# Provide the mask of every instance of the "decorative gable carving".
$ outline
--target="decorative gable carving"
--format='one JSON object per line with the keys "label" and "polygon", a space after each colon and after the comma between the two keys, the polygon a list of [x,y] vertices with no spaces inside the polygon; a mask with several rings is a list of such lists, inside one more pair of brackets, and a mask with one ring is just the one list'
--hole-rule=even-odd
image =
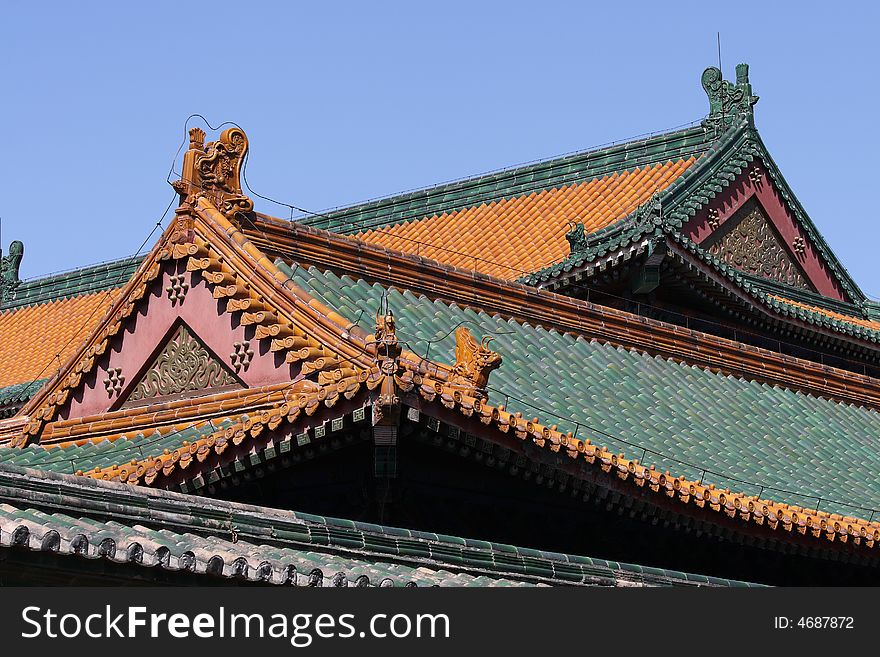
{"label": "decorative gable carving", "polygon": [[232,372],[193,335],[185,324],[180,324],[154,361],[134,388],[125,403],[138,402],[154,398],[191,393],[213,388],[234,386],[240,388],[241,386]]}
{"label": "decorative gable carving", "polygon": [[740,210],[703,244],[707,251],[723,262],[743,272],[808,290],[813,289],[797,262],[793,253],[783,242],[757,203],[753,200],[744,205]]}
{"label": "decorative gable carving", "polygon": [[205,132],[198,127],[190,129],[190,147],[184,156],[182,178],[171,185],[181,196],[183,202],[190,194],[203,192],[209,196],[213,204],[229,218],[251,212],[254,206],[252,200],[241,192],[241,171],[248,149],[248,141],[244,132],[238,127],[228,128],[220,136],[219,140],[205,143]]}

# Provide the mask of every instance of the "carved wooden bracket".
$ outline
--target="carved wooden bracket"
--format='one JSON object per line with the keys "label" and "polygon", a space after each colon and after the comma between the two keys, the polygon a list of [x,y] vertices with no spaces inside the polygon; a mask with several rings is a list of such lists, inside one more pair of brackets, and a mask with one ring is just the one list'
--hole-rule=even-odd
{"label": "carved wooden bracket", "polygon": [[399,420],[400,402],[397,386],[396,378],[400,372],[400,357],[402,348],[397,337],[395,320],[392,312],[388,310],[384,315],[377,313],[375,333],[373,337],[372,346],[375,350],[377,367],[381,378],[378,400],[373,409],[373,425],[396,426]]}

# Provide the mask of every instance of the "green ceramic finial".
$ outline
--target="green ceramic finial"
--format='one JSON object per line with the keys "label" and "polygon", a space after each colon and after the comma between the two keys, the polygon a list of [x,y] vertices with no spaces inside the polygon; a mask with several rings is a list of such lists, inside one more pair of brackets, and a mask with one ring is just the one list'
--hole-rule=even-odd
{"label": "green ceramic finial", "polygon": [[736,66],[736,84],[723,79],[722,71],[716,67],[709,67],[703,72],[701,80],[702,85],[708,96],[710,105],[709,115],[703,122],[704,126],[723,129],[733,124],[744,116],[753,121],[753,106],[758,100],[757,96],[752,95],[752,89],[749,80],[749,65],[743,63]]}
{"label": "green ceramic finial", "polygon": [[20,282],[19,273],[20,264],[23,256],[24,246],[21,241],[13,241],[10,245],[9,250],[9,254],[0,258],[0,300],[6,300],[10,298],[13,292]]}
{"label": "green ceramic finial", "polygon": [[569,230],[565,236],[569,243],[570,247],[570,252],[573,253],[586,250],[587,246],[587,239],[584,228],[584,224],[580,222],[569,222]]}

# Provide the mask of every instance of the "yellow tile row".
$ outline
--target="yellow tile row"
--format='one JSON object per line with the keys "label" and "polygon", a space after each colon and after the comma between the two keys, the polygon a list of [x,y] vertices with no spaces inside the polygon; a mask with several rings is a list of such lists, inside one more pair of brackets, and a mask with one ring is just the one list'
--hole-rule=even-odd
{"label": "yellow tile row", "polygon": [[694,157],[615,174],[602,178],[473,207],[394,226],[367,231],[358,236],[365,241],[509,280],[559,262],[570,252],[565,238],[570,222],[582,222],[587,233],[597,231],[628,215],[658,192],[665,189],[695,162]]}
{"label": "yellow tile row", "polygon": [[118,289],[5,311],[0,316],[0,387],[50,377],[68,359],[103,316],[118,293]]}

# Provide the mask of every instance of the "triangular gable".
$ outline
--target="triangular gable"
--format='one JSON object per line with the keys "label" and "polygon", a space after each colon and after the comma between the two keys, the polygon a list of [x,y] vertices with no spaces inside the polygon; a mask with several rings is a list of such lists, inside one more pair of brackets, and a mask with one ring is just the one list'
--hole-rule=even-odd
{"label": "triangular gable", "polygon": [[[279,414],[292,418],[302,409],[312,414],[320,404],[329,406],[342,396],[349,400],[362,389],[379,390],[380,406],[394,406],[394,381],[403,376],[411,388],[413,373],[428,367],[432,375],[419,378],[427,385],[450,385],[452,390],[479,395],[478,383],[449,366],[428,361],[399,348],[393,360],[382,354],[380,335],[369,335],[295,286],[239,230],[237,221],[246,220],[251,202],[242,196],[238,182],[231,180],[248,148],[243,132],[231,128],[218,141],[204,146],[201,130],[195,133],[184,161],[184,178],[174,185],[183,198],[175,218],[101,322],[72,357],[21,411],[0,437],[17,445],[103,435],[101,431],[118,431],[138,423],[201,421],[210,407],[213,417],[227,417],[275,405],[275,412],[266,414],[267,423]],[[136,390],[180,325],[197,337],[220,371],[233,372],[239,392],[232,392],[208,407],[171,401],[166,393],[156,412],[140,416],[125,403],[145,394]],[[180,391],[190,395],[227,389],[230,379],[221,377],[197,390]],[[295,397],[299,410],[286,403]]]}
{"label": "triangular gable", "polygon": [[815,291],[814,287],[797,260],[804,257],[804,247],[796,240],[794,247],[787,246],[757,200],[749,200],[723,225],[719,225],[700,245],[711,255],[744,273],[757,276],[795,287]]}
{"label": "triangular gable", "polygon": [[[260,390],[272,385],[287,387],[291,391],[315,389],[330,381],[337,384],[351,378],[364,380],[372,359],[360,352],[361,362],[353,361],[358,352],[342,343],[343,327],[334,326],[304,299],[288,299],[288,308],[297,307],[292,313],[276,307],[269,295],[257,295],[253,265],[234,262],[218,235],[210,243],[194,235],[198,243],[170,243],[175,230],[171,227],[103,322],[53,380],[19,413],[30,418],[28,433],[35,438],[51,431],[52,425],[69,425],[87,417],[120,421],[126,408],[155,397],[158,401],[230,390]],[[181,347],[182,336],[192,348],[187,356],[200,355],[203,369],[187,371],[178,364],[163,363],[170,351]],[[205,226],[196,212],[187,217],[188,228],[199,234]],[[163,368],[184,379],[161,381]],[[273,285],[276,299],[284,289]]]}
{"label": "triangular gable", "polygon": [[711,255],[745,273],[763,277],[781,283],[809,290],[813,289],[794,256],[783,242],[757,203],[751,203],[741,209],[728,225],[715,231],[703,245]]}
{"label": "triangular gable", "polygon": [[844,288],[834,274],[833,267],[824,259],[822,249],[796,217],[764,166],[754,162],[729,183],[728,187],[714,198],[680,229],[681,233],[698,244],[712,256],[744,273],[814,292],[838,301],[848,301]]}
{"label": "triangular gable", "polygon": [[[183,321],[176,323],[173,331],[147,369],[128,387],[128,394],[120,394],[124,406],[140,405],[178,396],[186,396],[212,390],[242,389],[243,385],[229,366],[210,349]],[[124,377],[120,371],[114,370],[103,383],[109,395],[115,390],[124,390]],[[236,356],[236,361],[240,363],[242,359]]]}
{"label": "triangular gable", "polygon": [[[712,149],[668,187],[623,220],[605,230],[590,234],[572,234],[570,254],[558,263],[520,278],[521,282],[556,289],[617,266],[646,252],[658,251],[668,239],[701,244],[746,202],[757,200],[789,258],[800,266],[810,288],[832,301],[860,305],[866,298],[835,256],[802,207],[769,154],[754,126],[752,106],[757,98],[751,95],[747,66],[741,64],[737,69],[737,85],[722,80],[720,71],[711,67],[704,74],[703,82],[710,99],[710,117],[702,124],[705,131],[715,133]],[[741,106],[727,108],[726,96],[742,99]]]}

